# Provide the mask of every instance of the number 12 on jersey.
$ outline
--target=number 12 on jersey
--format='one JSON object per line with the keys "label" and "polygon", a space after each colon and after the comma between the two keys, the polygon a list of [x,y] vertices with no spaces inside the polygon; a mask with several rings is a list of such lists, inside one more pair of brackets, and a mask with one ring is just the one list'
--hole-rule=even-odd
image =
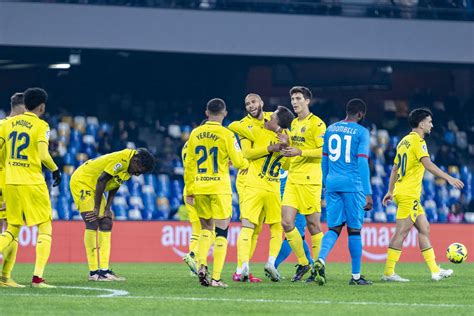
{"label": "number 12 on jersey", "polygon": [[[342,152],[342,140],[339,134],[332,134],[329,138],[328,142],[329,158],[330,160],[334,162],[338,160],[341,156]],[[351,150],[351,146],[352,136],[346,134],[343,138],[345,142],[345,153],[344,155],[346,164],[351,162],[351,158],[350,154]]]}

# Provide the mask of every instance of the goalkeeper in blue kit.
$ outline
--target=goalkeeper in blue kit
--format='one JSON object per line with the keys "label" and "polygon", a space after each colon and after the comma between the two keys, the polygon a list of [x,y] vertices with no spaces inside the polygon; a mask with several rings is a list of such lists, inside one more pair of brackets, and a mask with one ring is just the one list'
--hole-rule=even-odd
{"label": "goalkeeper in blue kit", "polygon": [[326,132],[324,141],[322,167],[323,175],[323,184],[326,189],[326,195],[327,223],[329,230],[324,236],[320,252],[309,281],[315,281],[320,285],[324,285],[326,281],[325,269],[326,259],[337,240],[343,227],[347,225],[348,239],[348,247],[350,252],[352,264],[352,277],[348,284],[353,285],[372,285],[371,281],[366,280],[361,274],[361,265],[362,249],[361,232],[365,211],[371,210],[373,204],[368,161],[369,155],[369,143],[370,139],[368,130],[358,123],[363,120],[366,113],[366,106],[363,100],[353,99],[346,104],[346,119],[329,126]]}

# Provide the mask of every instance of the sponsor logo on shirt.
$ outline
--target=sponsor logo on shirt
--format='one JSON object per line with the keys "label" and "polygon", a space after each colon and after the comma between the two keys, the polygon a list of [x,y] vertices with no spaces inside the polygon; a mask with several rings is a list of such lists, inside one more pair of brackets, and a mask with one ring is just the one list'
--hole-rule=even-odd
{"label": "sponsor logo on shirt", "polygon": [[117,163],[114,167],[114,172],[118,172],[118,169],[119,171],[122,167],[122,164],[121,163]]}

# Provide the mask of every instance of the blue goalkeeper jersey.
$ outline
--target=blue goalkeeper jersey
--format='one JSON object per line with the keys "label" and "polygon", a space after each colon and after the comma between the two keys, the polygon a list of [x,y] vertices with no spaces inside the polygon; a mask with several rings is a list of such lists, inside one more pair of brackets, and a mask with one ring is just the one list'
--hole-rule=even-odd
{"label": "blue goalkeeper jersey", "polygon": [[368,163],[370,137],[367,129],[355,122],[344,120],[328,126],[324,138],[322,169],[323,169],[323,182],[326,188],[326,192],[364,192],[365,195],[372,194],[370,183],[370,175]]}

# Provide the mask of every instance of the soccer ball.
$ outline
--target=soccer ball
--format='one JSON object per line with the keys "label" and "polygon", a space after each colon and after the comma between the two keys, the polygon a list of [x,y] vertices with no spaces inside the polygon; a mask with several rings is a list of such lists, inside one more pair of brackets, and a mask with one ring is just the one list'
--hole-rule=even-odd
{"label": "soccer ball", "polygon": [[459,243],[452,243],[447,249],[446,255],[449,261],[453,263],[457,264],[461,263],[467,259],[468,252],[466,247],[463,244]]}

